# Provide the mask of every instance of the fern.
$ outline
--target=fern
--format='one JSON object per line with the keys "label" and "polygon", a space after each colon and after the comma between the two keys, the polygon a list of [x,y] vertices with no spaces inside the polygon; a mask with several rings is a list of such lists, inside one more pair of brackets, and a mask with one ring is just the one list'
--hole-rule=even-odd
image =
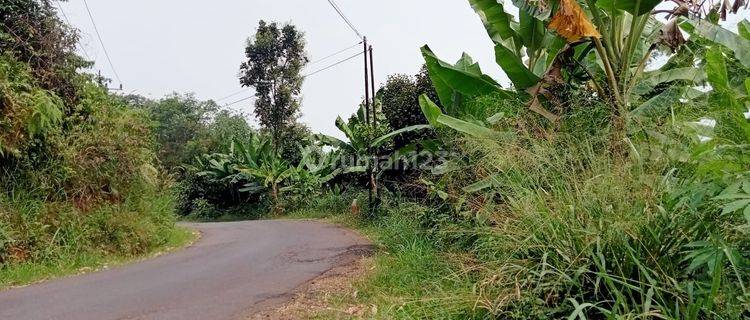
{"label": "fern", "polygon": [[32,115],[27,124],[27,130],[30,136],[35,137],[42,137],[62,121],[63,114],[61,110],[62,101],[57,97],[42,90],[38,90],[32,95],[31,99],[34,109]]}

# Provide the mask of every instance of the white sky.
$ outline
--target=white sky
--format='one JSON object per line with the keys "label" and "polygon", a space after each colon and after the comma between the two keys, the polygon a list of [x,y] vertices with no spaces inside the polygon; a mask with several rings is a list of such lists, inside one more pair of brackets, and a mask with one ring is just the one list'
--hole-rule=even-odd
{"label": "white sky", "polygon": [[[219,99],[242,89],[238,80],[239,65],[244,59],[245,40],[254,33],[259,20],[291,22],[305,32],[309,57],[314,61],[358,42],[358,38],[340,18],[326,0],[153,0],[87,0],[104,42],[121,79],[126,93],[134,92],[152,98],[158,98],[173,92],[185,93],[193,92],[201,99]],[[456,61],[464,51],[480,62],[484,72],[504,84],[509,82],[495,62],[492,42],[486,34],[481,22],[466,0],[335,0],[343,11],[374,47],[376,83],[382,84],[388,75],[396,73],[416,74],[423,62],[419,48],[427,43],[439,57],[450,62]],[[333,123],[337,115],[347,117],[355,111],[363,96],[363,61],[362,56],[307,78],[303,87],[302,121],[310,126],[313,131],[343,137]],[[59,2],[70,21],[82,34],[81,47],[96,63],[95,68],[114,81],[113,86],[119,85],[106,59],[82,0]],[[355,48],[342,54],[310,66],[305,72],[315,71],[356,53]],[[252,122],[252,100],[247,100],[229,107],[234,110],[245,113]],[[747,10],[723,24],[734,31],[738,21],[750,16]],[[224,104],[252,95],[252,90],[246,92],[218,102]],[[509,4],[505,10],[518,10]]]}
{"label": "white sky", "polygon": [[[259,20],[291,22],[305,32],[308,52],[312,61],[359,42],[353,31],[349,29],[325,0],[220,0],[216,1],[178,0],[87,0],[114,65],[122,80],[126,93],[132,92],[156,99],[172,92],[194,92],[200,99],[218,99],[240,90],[237,74],[243,58],[246,39],[254,33]],[[479,19],[465,0],[337,0],[338,4],[362,34],[366,35],[374,47],[376,80],[378,84],[384,82],[387,75],[395,73],[415,74],[423,62],[419,47],[427,43],[442,59],[454,62],[465,51],[479,61],[484,71],[499,80],[506,79],[494,61],[493,46]],[[333,124],[337,114],[346,117],[355,111],[364,94],[362,56],[309,78],[303,88],[302,120],[315,131],[342,137]],[[74,26],[81,30],[83,50],[96,62],[95,68],[107,77],[115,79],[97,39],[82,0],[71,0],[61,3],[64,12]],[[356,53],[353,49],[341,55],[311,66],[308,71],[313,71]],[[231,106],[252,118],[252,99]],[[220,102],[228,103],[253,94],[249,91]]]}

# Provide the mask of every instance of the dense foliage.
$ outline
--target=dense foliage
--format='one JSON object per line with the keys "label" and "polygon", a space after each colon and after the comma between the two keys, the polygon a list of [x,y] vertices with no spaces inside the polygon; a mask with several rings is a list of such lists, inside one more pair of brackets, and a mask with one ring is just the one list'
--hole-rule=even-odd
{"label": "dense foliage", "polygon": [[[129,255],[143,253],[164,244],[174,228],[171,199],[164,191],[167,182],[159,172],[150,122],[146,113],[128,104],[121,98],[110,94],[87,74],[78,69],[86,63],[74,53],[77,36],[73,30],[61,23],[48,1],[7,1],[0,5],[0,34],[2,38],[0,58],[0,188],[0,272],[22,263],[48,263],[73,259],[90,254]],[[3,277],[2,286],[9,280]]]}
{"label": "dense foliage", "polygon": [[247,60],[240,65],[240,82],[244,87],[254,87],[256,99],[254,112],[263,129],[267,131],[272,139],[274,149],[278,151],[285,148],[295,138],[300,125],[296,123],[299,116],[301,88],[304,79],[301,73],[302,68],[307,64],[308,60],[305,50],[304,34],[291,24],[280,26],[274,22],[269,24],[261,20],[254,37],[247,42],[245,53]]}
{"label": "dense foliage", "polygon": [[4,54],[11,54],[18,60],[26,63],[32,75],[41,88],[52,91],[69,106],[75,105],[77,101],[76,86],[76,70],[90,64],[74,53],[79,36],[72,28],[62,23],[50,1],[24,0],[8,0],[0,3],[0,51]]}
{"label": "dense foliage", "polygon": [[[469,0],[494,43],[497,61],[514,85],[507,89],[491,78],[466,54],[454,64],[443,62],[426,46],[421,49],[427,66],[418,76],[392,75],[372,102],[379,126],[367,122],[362,104],[349,119],[338,117],[335,123],[346,139],[311,133],[297,122],[305,54],[303,36],[294,26],[261,23],[254,39],[248,41],[240,82],[256,89],[256,114],[263,127],[256,133],[242,117],[188,96],[173,95],[159,101],[110,95],[88,75],[68,72],[81,66],[63,40],[61,60],[55,52],[40,55],[52,64],[27,63],[25,52],[50,48],[5,48],[0,59],[0,175],[0,262],[43,261],[81,250],[137,254],[163,241],[160,230],[171,227],[171,199],[158,191],[167,187],[159,163],[175,174],[178,213],[194,218],[213,219],[225,214],[253,217],[311,210],[359,213],[360,192],[369,187],[369,215],[349,217],[378,230],[379,240],[390,253],[382,259],[365,298],[385,307],[378,316],[385,318],[632,319],[637,318],[694,319],[737,319],[750,317],[750,234],[750,112],[750,22],[742,21],[736,34],[717,23],[742,7],[743,2],[641,1],[512,1],[519,8],[519,21],[495,0]],[[16,1],[0,6],[4,40],[12,30],[65,30],[46,2]],[[389,179],[407,159],[414,164],[413,179]],[[74,91],[43,76],[53,69]],[[8,17],[25,16],[45,23],[9,22]],[[657,53],[667,62],[657,68],[652,64]],[[668,14],[666,22],[655,15]]]}
{"label": "dense foliage", "polygon": [[189,162],[197,156],[207,151],[202,141],[206,139],[207,131],[207,125],[211,117],[218,111],[219,107],[212,101],[200,101],[191,95],[181,95],[175,94],[155,102],[148,102],[145,106],[149,113],[150,117],[155,123],[154,131],[159,145],[159,158],[166,168],[172,169]]}
{"label": "dense foliage", "polygon": [[[380,89],[377,94],[378,99],[382,105],[382,110],[391,128],[395,129],[399,129],[415,125],[426,124],[427,121],[419,106],[419,96],[426,93],[432,100],[437,100],[437,95],[430,79],[428,75],[426,67],[423,66],[418,74],[413,77],[403,74],[397,74],[389,76],[386,82]],[[400,148],[418,140],[427,138],[430,133],[428,132],[406,134],[395,139],[396,148]]]}
{"label": "dense foliage", "polygon": [[[561,1],[552,7],[540,2],[518,1],[521,21],[517,25],[498,2],[470,0],[496,44],[498,62],[514,84],[514,90],[503,89],[486,75],[467,55],[454,65],[441,61],[426,47],[422,50],[441,105],[423,95],[421,106],[432,126],[456,131],[439,131],[446,146],[459,155],[437,169],[426,185],[433,197],[421,220],[438,244],[470,255],[457,264],[472,276],[463,280],[475,283],[471,307],[457,310],[457,314],[488,315],[505,318],[627,318],[654,317],[678,319],[747,317],[748,246],[748,202],[743,188],[747,180],[748,105],[747,68],[738,52],[750,49],[750,40],[700,18],[700,5],[673,14],[686,16],[663,24],[651,16],[651,11],[660,1],[640,2],[632,8],[623,3]],[[670,62],[654,72],[645,71],[651,55],[661,46],[671,51]],[[704,49],[684,50],[685,39],[676,39],[680,23]],[[424,302],[422,307],[438,308],[467,302],[447,297],[445,304]],[[693,87],[706,81],[712,90],[700,92]],[[689,61],[690,67],[679,68],[673,61]],[[739,68],[728,72],[727,63]]]}

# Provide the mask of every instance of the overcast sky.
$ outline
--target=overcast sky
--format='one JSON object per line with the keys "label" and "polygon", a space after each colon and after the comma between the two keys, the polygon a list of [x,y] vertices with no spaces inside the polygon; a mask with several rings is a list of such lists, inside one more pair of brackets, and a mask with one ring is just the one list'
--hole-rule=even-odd
{"label": "overcast sky", "polygon": [[[304,31],[311,60],[316,60],[360,41],[325,0],[180,0],[87,0],[108,52],[127,92],[132,92],[156,99],[172,92],[194,92],[200,99],[218,99],[240,90],[237,74],[243,58],[246,39],[254,33],[259,20],[291,22]],[[387,75],[395,73],[415,74],[423,62],[419,48],[428,43],[441,58],[454,62],[465,51],[479,61],[485,72],[499,79],[505,78],[494,62],[493,46],[479,19],[465,0],[336,0],[338,4],[360,32],[368,37],[375,50],[375,74],[377,84],[384,82]],[[302,122],[307,123],[314,131],[340,136],[333,123],[337,115],[346,117],[354,112],[363,95],[363,63],[361,57],[307,78],[303,87]],[[64,12],[74,26],[81,30],[83,51],[96,61],[96,69],[119,85],[98,41],[82,0],[72,0],[61,3]],[[313,71],[357,53],[353,49],[338,56],[310,66],[307,71]],[[233,105],[233,109],[243,111],[252,119],[252,99]],[[229,103],[251,95],[249,91],[219,102]]]}
{"label": "overcast sky", "polygon": [[[293,23],[305,32],[309,57],[314,61],[360,41],[325,0],[131,0],[125,1],[103,0],[87,0],[105,46],[120,77],[126,93],[132,92],[153,98],[159,98],[173,92],[185,93],[194,92],[199,98],[217,100],[242,89],[238,80],[239,65],[243,61],[246,39],[255,32],[259,20]],[[480,20],[465,0],[335,0],[360,32],[368,37],[375,50],[375,72],[377,84],[383,83],[389,74],[399,73],[416,74],[423,62],[419,48],[426,43],[443,59],[454,63],[466,51],[479,62],[485,72],[506,85],[507,79],[494,61],[493,44],[486,34]],[[337,115],[347,117],[355,111],[363,95],[363,60],[359,57],[306,79],[303,89],[302,120],[315,131],[342,137],[333,124]],[[97,62],[95,68],[114,81],[114,86],[120,85],[106,59],[82,0],[58,2],[73,25],[82,32],[81,51]],[[353,49],[332,58],[309,66],[306,74],[357,53]],[[229,107],[252,117],[252,100],[247,100]],[[247,92],[219,101],[221,105],[253,95],[248,88]],[[741,17],[749,17],[745,10],[726,24],[733,30]]]}

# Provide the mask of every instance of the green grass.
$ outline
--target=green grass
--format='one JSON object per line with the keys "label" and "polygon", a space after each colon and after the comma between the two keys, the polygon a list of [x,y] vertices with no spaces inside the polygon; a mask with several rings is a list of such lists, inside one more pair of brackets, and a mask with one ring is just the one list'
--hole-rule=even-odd
{"label": "green grass", "polygon": [[[378,246],[372,275],[356,282],[359,294],[349,304],[373,306],[366,317],[380,319],[483,319],[487,318],[524,319],[594,318],[633,319],[657,317],[666,319],[741,318],[749,309],[745,282],[749,278],[746,257],[740,255],[748,247],[747,226],[741,215],[729,213],[712,200],[737,177],[720,176],[701,180],[679,179],[679,172],[691,173],[690,168],[679,162],[618,158],[607,153],[606,142],[562,137],[568,140],[544,141],[529,140],[502,144],[466,140],[461,151],[472,159],[466,168],[440,178],[448,199],[430,207],[386,197],[379,219],[369,221],[350,215],[347,201],[340,195],[318,197],[307,207],[290,213],[288,217],[321,219],[358,229]],[[493,173],[500,187],[476,195],[455,191]]]}
{"label": "green grass", "polygon": [[102,253],[93,253],[71,254],[60,256],[53,260],[40,263],[20,263],[0,268],[0,290],[6,289],[10,287],[21,286],[55,278],[83,273],[91,272],[118,266],[153,257],[185,247],[197,239],[198,235],[188,228],[177,227],[169,231],[165,238],[166,242],[144,253],[136,255],[110,255]]}
{"label": "green grass", "polygon": [[[468,319],[483,318],[484,313],[474,305],[477,300],[472,290],[473,280],[463,269],[461,261],[464,259],[460,253],[446,251],[438,247],[419,226],[417,217],[424,208],[416,204],[404,203],[394,207],[385,207],[380,218],[372,221],[351,215],[349,207],[344,205],[351,199],[345,196],[346,200],[335,200],[336,196],[328,195],[313,202],[310,206],[293,211],[280,218],[289,219],[314,219],[340,225],[357,230],[373,242],[377,249],[373,258],[374,272],[364,279],[356,279],[354,284],[358,292],[357,297],[343,296],[333,298],[332,309],[345,309],[345,305],[361,305],[368,306],[367,317],[379,319],[399,319],[420,318],[443,319]],[[338,206],[330,206],[330,202],[339,202]],[[335,315],[322,315],[326,317]]]}

